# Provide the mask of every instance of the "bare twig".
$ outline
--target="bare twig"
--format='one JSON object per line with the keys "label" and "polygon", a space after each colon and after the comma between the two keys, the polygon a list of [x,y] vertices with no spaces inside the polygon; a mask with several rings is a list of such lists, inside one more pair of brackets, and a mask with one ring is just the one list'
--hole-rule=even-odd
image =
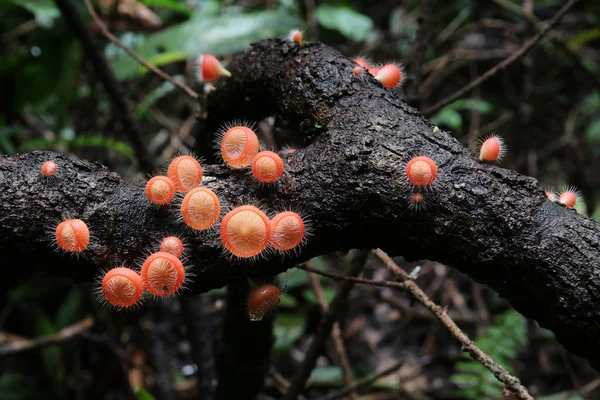
{"label": "bare twig", "polygon": [[80,335],[94,326],[94,319],[90,316],[88,316],[83,319],[69,326],[64,328],[55,334],[42,337],[35,339],[18,338],[13,335],[1,332],[0,335],[0,356],[9,355],[53,344],[57,344],[71,339],[72,338]]}
{"label": "bare twig", "polygon": [[389,367],[379,372],[377,372],[366,378],[350,386],[337,391],[330,394],[320,400],[333,400],[338,399],[350,393],[366,387],[370,385],[378,379],[394,372],[400,368],[404,365],[405,360],[401,360]]}
{"label": "bare twig", "polygon": [[104,56],[97,47],[90,32],[77,10],[70,0],[56,0],[56,3],[66,21],[73,31],[81,43],[84,50],[98,78],[103,85],[113,105],[115,112],[119,117],[123,126],[123,130],[128,136],[141,168],[145,173],[151,173],[154,169],[154,163],[146,146],[146,140],[139,127],[132,115],[131,110],[125,99],[124,92],[109,66]]}
{"label": "bare twig", "polygon": [[187,93],[191,98],[196,99],[200,96],[196,92],[184,83],[177,80],[160,69],[149,63],[141,57],[130,48],[125,45],[115,36],[108,30],[108,28],[99,17],[93,8],[89,0],[84,0],[86,6],[91,17],[98,26],[105,37],[122,49],[131,57],[136,61],[156,74],[163,79],[172,83]]}
{"label": "bare twig", "polygon": [[[277,387],[281,394],[285,394],[290,385],[289,381],[284,377],[273,367],[271,367],[269,371],[269,373],[272,377],[274,380]],[[306,400],[305,396],[299,395],[297,400]]]}
{"label": "bare twig", "polygon": [[518,398],[524,400],[531,400],[533,399],[525,387],[521,384],[519,379],[513,376],[501,366],[497,364],[485,353],[474,344],[468,337],[454,322],[448,315],[445,309],[434,303],[421,289],[415,281],[404,278],[408,276],[383,250],[377,249],[375,253],[391,271],[405,280],[403,282],[381,281],[377,281],[352,277],[346,277],[316,270],[306,266],[297,266],[300,268],[338,280],[342,280],[349,281],[377,286],[398,288],[409,292],[413,298],[422,304],[433,313],[436,317],[448,330],[455,338],[461,342],[463,350],[467,351],[473,359],[479,362],[493,373],[499,381],[505,384],[506,388],[512,392]]}
{"label": "bare twig", "polygon": [[[338,292],[330,304],[328,309],[324,314],[318,327],[315,337],[307,351],[303,362],[300,367],[300,369],[293,379],[287,392],[282,400],[293,400],[297,399],[312,371],[329,335],[337,316],[340,312],[350,291],[354,285],[355,281],[349,279],[342,284]],[[360,274],[366,262],[369,252],[365,250],[361,250],[355,255],[347,277],[353,278]]]}
{"label": "bare twig", "polygon": [[[485,353],[474,344],[469,338],[455,323],[448,315],[445,309],[434,303],[422,290],[414,280],[405,280],[406,290],[413,296],[413,298],[421,303],[432,312],[457,340],[461,342],[463,350],[467,351],[473,359],[480,362],[485,367],[489,369],[496,377],[500,381],[513,393],[520,399],[527,400],[534,399],[520,382],[518,378],[513,376],[500,365],[495,363],[490,356]],[[380,249],[376,249],[375,253],[385,264],[394,273],[399,276],[404,277],[406,273],[384,252]]]}
{"label": "bare twig", "polygon": [[[347,354],[342,337],[338,321],[335,321],[332,328],[331,335],[339,360],[343,372],[346,385],[351,386],[354,384],[354,380],[348,359]],[[322,287],[316,274],[311,272],[309,275],[310,282],[323,312],[327,312],[328,305],[324,295]],[[356,392],[352,390],[349,392],[349,397],[353,400],[357,400],[358,398]]]}
{"label": "bare twig", "polygon": [[[516,4],[506,0],[493,0],[494,3],[508,11],[515,13],[521,17],[534,29],[539,33],[543,30],[541,22],[532,11],[533,2],[530,0],[526,0],[523,9]],[[555,43],[559,45],[564,52],[568,54],[578,68],[587,76],[588,80],[596,85],[596,87],[600,87],[600,78],[598,78],[597,74],[592,73],[584,66],[579,57],[567,44],[563,38],[555,36],[556,37],[551,37]]]}
{"label": "bare twig", "polygon": [[537,34],[527,41],[524,45],[511,55],[501,62],[474,80],[451,95],[443,99],[437,103],[422,112],[426,115],[430,115],[459,98],[481,84],[525,55],[534,48],[545,35],[560,22],[562,18],[568,11],[578,0],[568,0],[566,4],[561,8],[547,25],[542,28]]}

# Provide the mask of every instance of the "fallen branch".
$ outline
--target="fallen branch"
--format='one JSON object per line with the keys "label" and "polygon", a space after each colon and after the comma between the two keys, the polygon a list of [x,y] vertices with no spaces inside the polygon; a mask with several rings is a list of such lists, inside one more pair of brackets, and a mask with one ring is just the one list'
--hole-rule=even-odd
{"label": "fallen branch", "polygon": [[[310,42],[299,48],[285,39],[260,41],[244,52],[234,55],[228,67],[233,77],[215,82],[216,90],[208,94],[207,132],[214,132],[225,122],[237,119],[259,120],[275,113],[304,134],[306,147],[282,156],[287,170],[281,180],[267,187],[258,185],[245,171],[233,171],[221,165],[205,165],[203,184],[216,192],[221,201],[222,214],[243,203],[262,204],[272,210],[299,209],[311,219],[312,235],[299,252],[286,255],[269,253],[255,263],[227,257],[221,245],[218,230],[196,233],[178,221],[178,204],[160,208],[149,203],[144,193],[145,182],[125,180],[99,164],[69,158],[53,152],[34,152],[0,159],[0,246],[6,258],[21,260],[20,268],[0,265],[0,286],[7,288],[37,271],[56,276],[70,276],[75,282],[95,280],[103,268],[120,263],[133,267],[139,266],[138,258],[157,249],[162,238],[176,232],[190,245],[188,262],[195,275],[188,284],[191,293],[201,293],[245,278],[274,275],[318,255],[351,248],[380,248],[392,256],[402,255],[407,261],[429,259],[452,266],[498,292],[518,311],[553,332],[565,347],[600,368],[600,312],[596,312],[600,294],[597,266],[600,262],[600,224],[546,198],[543,187],[534,179],[478,160],[474,153],[444,132],[434,132],[433,125],[390,90],[371,77],[357,78],[352,73],[354,62],[328,46]],[[408,208],[410,194],[403,168],[414,155],[428,155],[436,161],[440,173],[427,195],[429,208],[418,213]],[[52,250],[52,229],[67,215],[84,219],[93,235],[90,247],[79,259]],[[39,175],[39,168],[46,159],[53,159],[60,170],[50,181]]]}
{"label": "fallen branch", "polygon": [[0,332],[0,356],[4,356],[31,350],[42,347],[54,344],[58,344],[69,340],[86,332],[94,326],[94,321],[91,316],[87,316],[82,320],[62,329],[58,332],[54,334],[33,339],[18,338],[13,335],[2,332]]}

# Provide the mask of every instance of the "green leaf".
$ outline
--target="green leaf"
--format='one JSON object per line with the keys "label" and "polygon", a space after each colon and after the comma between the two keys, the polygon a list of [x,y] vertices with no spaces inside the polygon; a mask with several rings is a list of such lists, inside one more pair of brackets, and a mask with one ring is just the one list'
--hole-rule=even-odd
{"label": "green leaf", "polygon": [[493,109],[492,105],[489,102],[482,100],[470,98],[460,99],[448,105],[447,108],[455,110],[465,110],[476,111],[485,114],[490,113]]}
{"label": "green leaf", "polygon": [[171,0],[141,0],[141,2],[147,6],[152,7],[160,7],[168,9],[182,14],[188,16],[192,16],[192,11],[182,2]]}
{"label": "green leaf", "polygon": [[369,38],[374,32],[374,23],[372,19],[343,4],[332,4],[324,3],[315,8],[315,16],[319,24],[329,29],[336,30],[348,38],[357,42],[363,41]]}
{"label": "green leaf", "polygon": [[[526,319],[516,311],[510,309],[494,318],[492,326],[488,327],[475,341],[476,345],[496,362],[502,365],[510,372],[511,368],[510,362],[516,358],[520,350],[527,342],[527,330]],[[501,394],[502,385],[493,374],[479,363],[463,355],[462,359],[455,364],[455,369],[459,372],[450,379],[460,387],[454,394],[461,398],[469,399],[498,398]]]}
{"label": "green leaf", "polygon": [[0,400],[25,400],[37,398],[42,398],[42,394],[38,392],[37,388],[34,382],[32,382],[32,377],[23,375],[19,373],[5,373],[0,376]]}
{"label": "green leaf", "polygon": [[[61,348],[57,345],[49,345],[41,348],[40,350],[45,371],[48,377],[52,380],[56,397],[61,399],[65,398],[66,390],[65,386],[66,378],[65,366],[63,360]],[[45,336],[53,334],[57,332],[49,317],[40,309],[37,314],[36,325],[36,332],[38,336]]]}
{"label": "green leaf", "polygon": [[223,288],[216,288],[211,290],[206,294],[213,296],[223,297],[226,295],[227,291],[226,287],[221,287]]}
{"label": "green leaf", "polygon": [[455,375],[451,378],[452,382],[460,386],[474,386],[479,382],[479,378],[477,376],[466,374],[457,374],[459,375]]}
{"label": "green leaf", "polygon": [[[303,296],[307,301],[311,303],[316,304],[318,301],[314,292],[312,289],[308,289],[303,291]],[[332,301],[335,296],[336,292],[335,290],[329,287],[325,288],[323,288],[323,293],[326,300],[328,304]]]}
{"label": "green leaf", "polygon": [[8,292],[8,298],[13,301],[32,300],[37,300],[42,298],[45,296],[54,296],[65,288],[55,285],[51,285],[39,283],[24,283],[15,287]]}
{"label": "green leaf", "polygon": [[136,400],[155,400],[155,397],[150,394],[145,388],[141,387],[136,387],[135,390]]}
{"label": "green leaf", "polygon": [[79,320],[82,316],[81,306],[83,303],[83,294],[80,286],[73,286],[68,292],[59,308],[58,309],[55,316],[55,325],[57,329],[61,329]]}
{"label": "green leaf", "polygon": [[600,140],[600,118],[597,118],[589,124],[586,130],[586,136],[587,140],[596,142]]}
{"label": "green leaf", "polygon": [[[174,51],[160,54],[146,60],[150,64],[156,67],[160,67],[166,65],[177,62],[186,61],[187,57],[185,53],[180,51]],[[142,75],[149,73],[149,68],[140,65],[139,70],[139,74]]]}
{"label": "green leaf", "polygon": [[[182,23],[153,34],[144,37],[142,43],[132,47],[144,59],[152,59],[160,54],[176,52],[183,52],[187,57],[194,58],[204,53],[208,53],[218,56],[243,50],[247,48],[253,42],[287,33],[290,29],[303,25],[302,20],[298,17],[282,10],[272,10],[252,12],[243,12],[239,8],[227,7],[225,13],[218,15],[206,15],[206,13],[195,12],[192,18]],[[119,52],[118,56],[114,56],[109,62],[118,79],[127,79],[138,75],[140,71],[139,64],[123,52]]]}
{"label": "green leaf", "polygon": [[288,295],[285,295],[280,297],[280,306],[282,307],[293,308],[297,306],[298,305],[298,301],[293,297]]}
{"label": "green leaf", "polygon": [[462,125],[462,117],[457,111],[448,108],[444,108],[435,114],[431,117],[431,121],[434,125],[439,126],[448,126],[452,130],[457,130],[461,129]]}
{"label": "green leaf", "polygon": [[304,270],[298,269],[294,269],[289,275],[285,284],[289,290],[302,286],[308,285],[308,273]]}
{"label": "green leaf", "polygon": [[593,28],[580,33],[572,38],[567,42],[567,47],[571,50],[575,50],[579,47],[597,39],[600,38],[600,28]]}
{"label": "green leaf", "polygon": [[[171,82],[165,81],[160,85],[156,88],[151,91],[137,106],[134,111],[134,115],[137,120],[144,116],[148,108],[163,97],[171,92],[175,89],[175,85]],[[176,77],[173,78],[177,79]]]}
{"label": "green leaf", "polygon": [[16,150],[13,144],[10,139],[12,137],[18,132],[14,127],[7,126],[5,127],[0,127],[0,149],[3,154],[12,155],[16,154]]}
{"label": "green leaf", "polygon": [[69,107],[76,96],[77,92],[77,86],[81,64],[82,50],[78,40],[73,37],[66,38],[61,50],[60,65],[60,73],[57,78],[55,111],[54,114],[56,121],[53,128],[55,132],[60,131],[65,125],[65,120],[68,113]]}
{"label": "green leaf", "polygon": [[131,162],[135,162],[135,155],[131,147],[127,143],[98,135],[96,136],[75,136],[71,139],[60,138],[53,140],[42,139],[42,138],[28,141],[22,144],[19,148],[19,152],[28,152],[37,149],[53,148],[55,146],[62,145],[82,147],[96,147],[105,148],[119,152],[129,158]]}
{"label": "green leaf", "polygon": [[310,378],[309,378],[313,385],[324,385],[329,386],[343,384],[343,373],[340,367],[333,365],[327,366],[317,366],[311,373]]}
{"label": "green leaf", "polygon": [[14,4],[18,5],[26,9],[31,12],[34,16],[37,22],[43,27],[48,28],[52,26],[54,20],[60,16],[60,10],[56,6],[52,0],[12,0]]}
{"label": "green leaf", "polygon": [[305,324],[305,316],[298,314],[279,314],[274,322],[274,333],[276,340],[274,346],[274,351],[279,352],[283,352],[290,348],[293,344],[303,333]]}

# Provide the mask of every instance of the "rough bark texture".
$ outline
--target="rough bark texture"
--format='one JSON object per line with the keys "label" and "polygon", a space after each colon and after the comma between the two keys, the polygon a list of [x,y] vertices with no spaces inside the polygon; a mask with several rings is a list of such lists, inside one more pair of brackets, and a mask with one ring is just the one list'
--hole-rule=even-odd
{"label": "rough bark texture", "polygon": [[[203,182],[220,196],[224,212],[246,202],[262,204],[272,210],[298,209],[312,221],[312,234],[302,252],[284,256],[271,254],[258,260],[232,260],[221,250],[217,229],[196,234],[178,222],[178,206],[162,208],[151,205],[144,196],[144,182],[126,181],[100,165],[72,159],[54,153],[38,152],[0,159],[0,246],[4,255],[0,279],[3,285],[14,284],[19,276],[37,271],[89,280],[97,276],[100,269],[122,262],[133,266],[135,259],[158,249],[161,237],[175,233],[184,236],[191,248],[188,264],[196,275],[188,287],[198,294],[244,277],[274,274],[319,254],[351,248],[379,248],[409,260],[432,259],[453,266],[507,298],[518,311],[552,330],[567,349],[589,360],[596,368],[600,367],[600,268],[600,224],[548,200],[537,180],[500,167],[479,162],[474,154],[445,132],[433,133],[433,125],[396,95],[369,76],[358,78],[351,73],[355,63],[324,44],[306,44],[302,49],[281,40],[266,40],[235,56],[227,67],[234,77],[217,81],[217,90],[210,94],[207,125],[211,133],[223,122],[239,118],[254,120],[274,114],[284,117],[305,134],[307,147],[283,156],[287,172],[280,181],[270,186],[259,186],[246,171],[233,171],[221,166],[206,166]],[[410,192],[403,169],[408,159],[423,154],[436,160],[440,173],[428,195],[429,209],[417,213],[408,209]],[[51,250],[53,226],[67,215],[87,221],[94,236],[89,249],[78,259]],[[47,180],[38,173],[43,161],[52,157],[60,168],[56,177]],[[18,265],[6,260],[20,260]]]}

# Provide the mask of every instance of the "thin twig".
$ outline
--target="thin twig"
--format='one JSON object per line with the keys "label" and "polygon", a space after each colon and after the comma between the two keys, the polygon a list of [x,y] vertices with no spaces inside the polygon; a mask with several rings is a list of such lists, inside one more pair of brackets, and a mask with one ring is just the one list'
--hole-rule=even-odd
{"label": "thin twig", "polygon": [[[533,398],[517,377],[513,376],[500,365],[495,363],[490,356],[477,347],[474,343],[455,323],[448,315],[446,310],[433,302],[422,290],[415,281],[410,279],[403,282],[406,286],[406,290],[413,296],[413,298],[421,303],[432,312],[457,340],[461,342],[463,350],[467,351],[473,359],[479,362],[493,373],[500,382],[504,383],[506,387],[520,399],[525,400],[533,400]],[[394,274],[403,277],[407,274],[394,262],[392,258],[380,249],[376,249],[375,253]]]}
{"label": "thin twig", "polygon": [[405,360],[401,360],[389,367],[379,372],[377,372],[366,378],[358,382],[353,385],[332,393],[322,398],[321,400],[333,400],[338,399],[346,395],[351,392],[355,392],[370,385],[377,380],[394,372],[400,368],[404,365]]}
{"label": "thin twig", "polygon": [[[521,17],[534,29],[539,33],[542,31],[541,22],[532,11],[530,7],[524,7],[522,8],[516,4],[506,0],[493,0],[494,3],[508,11],[515,13]],[[550,35],[552,40],[561,47],[561,49],[567,53],[579,69],[586,75],[590,82],[594,83],[596,87],[600,87],[600,80],[597,75],[589,71],[582,63],[579,56],[571,49],[563,38],[559,37],[551,37],[554,35]],[[532,4],[531,0],[527,0],[526,3],[528,2]]]}
{"label": "thin twig", "polygon": [[[290,385],[289,381],[284,377],[273,367],[271,367],[269,371],[269,373],[272,377],[274,380],[276,385],[281,394],[285,394]],[[305,396],[299,395],[297,400],[306,400]]]}
{"label": "thin twig", "polygon": [[520,382],[518,378],[513,376],[500,365],[495,363],[490,356],[485,353],[474,344],[469,338],[454,322],[448,315],[445,309],[434,303],[421,289],[414,280],[406,279],[407,275],[386,253],[379,249],[374,252],[391,271],[405,280],[402,282],[380,281],[351,277],[346,277],[313,269],[304,265],[297,266],[299,268],[338,280],[342,280],[349,281],[377,286],[397,288],[407,291],[413,298],[421,303],[435,315],[436,317],[462,345],[463,350],[467,351],[473,359],[479,362],[493,373],[499,381],[505,384],[506,388],[512,392],[516,397],[522,400],[531,400],[533,399],[526,389]]}
{"label": "thin twig", "polygon": [[562,18],[568,11],[578,0],[568,0],[566,4],[561,8],[547,25],[541,28],[540,32],[528,40],[524,45],[511,55],[501,62],[468,84],[449,96],[423,111],[423,114],[430,115],[459,98],[481,84],[525,55],[534,48],[545,35],[560,22]]}
{"label": "thin twig", "polygon": [[66,21],[80,42],[99,80],[105,89],[116,113],[121,121],[123,130],[128,136],[141,169],[148,174],[154,171],[154,163],[146,146],[147,139],[142,133],[138,125],[133,117],[122,88],[109,66],[103,54],[97,47],[91,33],[79,13],[77,9],[70,0],[55,0],[57,5]]}
{"label": "thin twig", "polygon": [[30,340],[31,339],[21,338],[17,339],[14,335],[4,333],[0,333],[0,342],[6,342],[0,346],[0,356],[9,355],[53,344],[57,344],[69,340],[74,337],[78,336],[90,329],[94,324],[94,320],[91,316],[87,316],[82,320],[62,329],[58,332],[54,334]]}
{"label": "thin twig", "polygon": [[[355,282],[349,279],[342,284],[338,292],[330,304],[328,309],[324,314],[318,327],[317,332],[310,346],[306,352],[304,360],[301,365],[299,371],[293,379],[289,388],[282,400],[295,400],[303,389],[305,384],[316,364],[317,358],[322,352],[333,325],[342,309],[346,299]],[[352,264],[348,273],[348,277],[352,278],[360,274],[366,262],[369,252],[365,250],[360,250],[352,260]]]}
{"label": "thin twig", "polygon": [[172,83],[187,93],[191,98],[196,99],[199,97],[198,93],[184,83],[179,81],[155,66],[149,63],[141,57],[130,48],[122,43],[117,37],[112,34],[104,23],[99,17],[93,8],[89,0],[84,0],[87,9],[91,17],[100,29],[104,36],[108,38],[109,40],[122,49],[132,58],[136,61],[156,74],[163,79]]}
{"label": "thin twig", "polygon": [[[343,372],[346,385],[351,386],[354,384],[354,380],[348,359],[347,354],[342,337],[338,321],[335,321],[333,325],[331,335],[341,367]],[[327,312],[328,305],[324,295],[322,287],[316,274],[311,272],[309,275],[310,282],[323,312]],[[358,395],[353,391],[349,391],[349,397],[353,400],[358,400]]]}

